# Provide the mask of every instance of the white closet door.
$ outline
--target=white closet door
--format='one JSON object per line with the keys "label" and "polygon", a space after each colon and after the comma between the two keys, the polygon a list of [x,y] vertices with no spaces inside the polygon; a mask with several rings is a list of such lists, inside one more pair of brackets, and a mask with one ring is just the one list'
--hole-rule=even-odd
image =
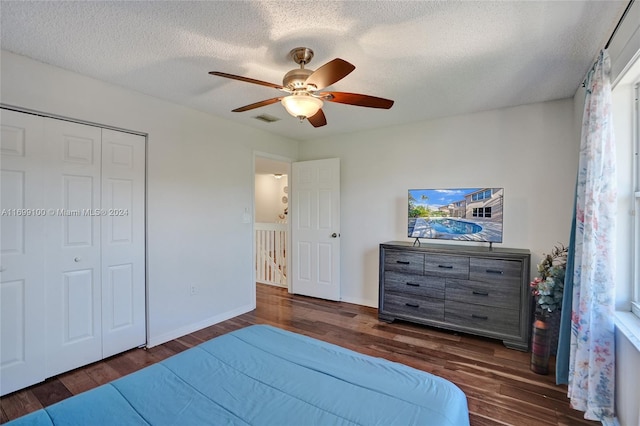
{"label": "white closet door", "polygon": [[146,343],[145,284],[145,236],[144,232],[145,186],[145,137],[103,129],[102,134],[102,208],[107,213],[102,218],[102,290],[103,312],[102,316],[103,356],[105,358],[115,354]]}
{"label": "white closet door", "polygon": [[6,394],[46,379],[45,368],[44,283],[43,250],[42,242],[44,217],[41,209],[45,207],[42,186],[43,181],[41,152],[43,131],[43,123],[40,117],[4,110],[0,111],[1,130],[0,149],[1,176],[0,181],[1,188],[0,207],[3,213],[0,219],[0,325],[0,395]]}
{"label": "white closet door", "polygon": [[45,129],[47,153],[46,207],[55,210],[56,214],[46,216],[46,241],[45,278],[47,306],[47,375],[51,376],[101,359],[102,354],[101,323],[101,235],[100,230],[101,128],[52,119],[45,119]]}

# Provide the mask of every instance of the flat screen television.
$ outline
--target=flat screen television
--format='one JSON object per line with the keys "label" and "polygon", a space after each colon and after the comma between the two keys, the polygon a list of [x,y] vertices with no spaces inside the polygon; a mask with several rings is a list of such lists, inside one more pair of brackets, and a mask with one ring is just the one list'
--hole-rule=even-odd
{"label": "flat screen television", "polygon": [[419,239],[435,239],[478,242],[501,243],[503,239],[503,188],[447,188],[443,189],[409,189],[408,194],[408,237]]}

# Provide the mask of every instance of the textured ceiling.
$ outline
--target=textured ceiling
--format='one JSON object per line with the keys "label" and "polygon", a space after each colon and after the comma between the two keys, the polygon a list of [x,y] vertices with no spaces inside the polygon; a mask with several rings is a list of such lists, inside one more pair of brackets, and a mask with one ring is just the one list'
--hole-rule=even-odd
{"label": "textured ceiling", "polygon": [[[628,1],[482,1],[470,2],[410,1],[256,1],[152,2],[142,1],[40,2],[3,0],[0,4],[2,48],[59,67],[298,140],[304,140],[446,116],[569,97],[573,95],[623,13]],[[317,129],[288,115],[279,103],[242,113],[232,113],[231,109],[282,94],[275,89],[207,75],[212,69],[279,84],[287,71],[298,66],[287,57],[289,50],[300,45],[311,48],[316,54],[307,68],[315,69],[338,56],[356,65],[356,70],[326,90],[362,93],[396,100],[392,110],[381,110],[331,103],[324,104],[327,125]],[[263,113],[282,119],[274,123],[266,123],[252,118]]]}

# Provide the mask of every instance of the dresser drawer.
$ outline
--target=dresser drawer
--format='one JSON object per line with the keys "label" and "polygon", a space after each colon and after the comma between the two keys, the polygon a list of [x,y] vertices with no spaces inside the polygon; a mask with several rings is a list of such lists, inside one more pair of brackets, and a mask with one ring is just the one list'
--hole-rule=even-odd
{"label": "dresser drawer", "polygon": [[522,262],[517,260],[488,259],[484,258],[470,258],[470,264],[469,279],[476,281],[482,281],[494,283],[507,282],[512,282],[517,286],[522,279],[521,275],[522,267]]}
{"label": "dresser drawer", "polygon": [[384,296],[384,310],[392,314],[400,315],[404,315],[432,320],[440,321],[444,321],[444,300],[425,297],[408,296],[392,293],[386,293]]}
{"label": "dresser drawer", "polygon": [[446,300],[445,305],[445,320],[449,323],[472,328],[488,332],[492,332],[504,334],[517,335],[520,333],[519,326],[520,322],[519,311],[516,309],[508,309],[485,306],[475,305]]}
{"label": "dresser drawer", "polygon": [[424,272],[424,253],[407,252],[388,250],[385,254],[384,267],[386,271],[397,271],[407,273],[422,275]]}
{"label": "dresser drawer", "polygon": [[511,285],[503,285],[478,281],[447,279],[446,288],[446,300],[457,301],[457,302],[511,309],[520,310],[520,286],[517,281]]}
{"label": "dresser drawer", "polygon": [[384,291],[391,291],[399,293],[430,297],[432,298],[443,299],[445,292],[445,280],[444,278],[410,274],[392,271],[385,271]]}
{"label": "dresser drawer", "polygon": [[446,277],[467,279],[469,274],[469,257],[462,256],[436,255],[428,254],[425,259],[425,274],[442,277]]}

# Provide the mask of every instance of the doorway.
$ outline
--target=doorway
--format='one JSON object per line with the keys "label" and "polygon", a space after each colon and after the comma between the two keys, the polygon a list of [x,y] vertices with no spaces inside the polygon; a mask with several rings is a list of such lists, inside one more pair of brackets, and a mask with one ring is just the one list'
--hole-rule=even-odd
{"label": "doorway", "polygon": [[254,249],[256,282],[275,286],[289,288],[290,284],[289,275],[290,241],[289,222],[289,179],[292,160],[282,157],[267,154],[255,153],[254,159]]}

